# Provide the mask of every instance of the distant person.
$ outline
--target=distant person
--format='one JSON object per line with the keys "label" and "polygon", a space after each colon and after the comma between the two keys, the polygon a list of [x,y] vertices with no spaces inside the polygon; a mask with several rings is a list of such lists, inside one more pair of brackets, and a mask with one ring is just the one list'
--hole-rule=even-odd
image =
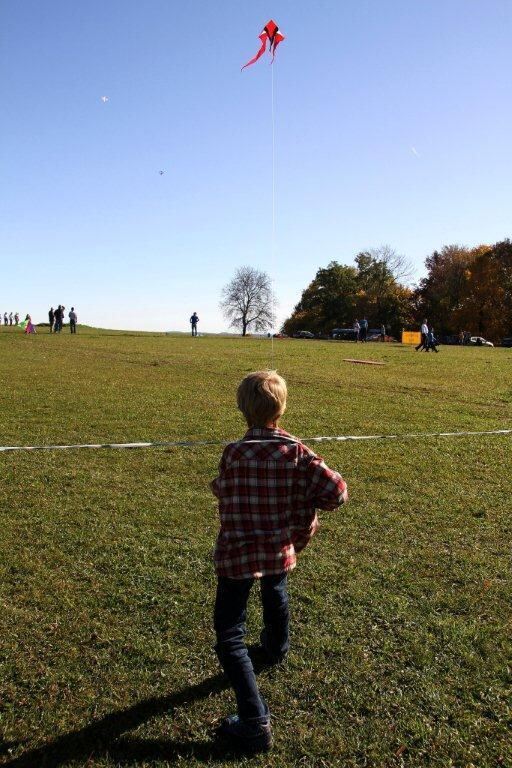
{"label": "distant person", "polygon": [[36,329],[33,323],[32,324],[31,316],[27,313],[24,323],[25,322],[24,334],[34,334],[36,333]]}
{"label": "distant person", "polygon": [[380,338],[381,342],[385,342],[386,340],[386,329],[384,323],[382,326],[381,324],[380,334]]}
{"label": "distant person", "polygon": [[19,323],[19,314],[17,311],[14,316],[15,324],[17,327]]}
{"label": "distant person", "polygon": [[77,316],[76,312],[75,311],[73,306],[70,311],[68,317],[69,317],[70,331],[72,334],[76,334]]}
{"label": "distant person", "polygon": [[196,312],[195,311],[191,317],[190,316],[191,332],[193,337],[198,335],[197,334],[197,323],[199,322],[199,318]]}
{"label": "distant person", "polygon": [[62,329],[63,311],[63,307],[59,304],[57,308],[54,312],[54,333],[59,333]]}
{"label": "distant person", "polygon": [[6,311],[4,314],[4,325],[8,326],[8,316]]}
{"label": "distant person", "polygon": [[355,332],[355,342],[357,343],[360,339],[360,332],[361,330],[359,322],[357,318],[354,323],[353,328]]}
{"label": "distant person", "polygon": [[365,316],[363,318],[360,322],[360,338],[361,342],[365,343],[367,342],[368,322]]}
{"label": "distant person", "polygon": [[247,422],[248,430],[241,440],[231,443],[224,449],[218,475],[210,485],[219,505],[220,527],[214,553],[217,588],[214,612],[215,648],[219,660],[236,695],[237,713],[224,719],[218,731],[237,748],[252,752],[267,751],[273,745],[269,709],[258,688],[253,665],[244,640],[246,633],[246,607],[252,586],[259,581],[264,625],[257,654],[265,665],[279,664],[286,657],[289,647],[289,613],[287,589],[288,572],[295,567],[298,553],[306,547],[318,528],[317,509],[333,510],[347,501],[347,486],[341,475],[331,469],[307,447],[277,426],[286,408],[287,389],[285,381],[274,371],[259,371],[248,374],[238,386],[237,403]]}
{"label": "distant person", "polygon": [[425,318],[421,326],[421,339],[420,343],[415,347],[416,351],[423,349],[427,350],[428,338],[428,332],[429,332],[427,320]]}
{"label": "distant person", "polygon": [[426,352],[430,351],[430,350],[434,351],[438,353],[437,345],[438,343],[435,337],[434,330],[432,326],[428,330],[427,337],[427,341]]}
{"label": "distant person", "polygon": [[50,333],[52,333],[55,317],[55,313],[53,309],[53,307],[51,307],[48,313],[49,323]]}
{"label": "distant person", "polygon": [[13,324],[13,314],[14,313],[10,312],[9,317],[9,325],[12,326]]}

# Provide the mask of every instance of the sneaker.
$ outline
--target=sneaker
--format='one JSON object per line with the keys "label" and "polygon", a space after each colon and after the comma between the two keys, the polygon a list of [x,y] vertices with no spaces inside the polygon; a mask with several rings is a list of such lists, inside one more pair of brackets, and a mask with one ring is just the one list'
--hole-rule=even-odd
{"label": "sneaker", "polygon": [[256,753],[269,751],[272,745],[272,734],[270,722],[258,723],[253,724],[242,720],[235,714],[224,719],[218,730],[218,734],[223,737],[229,739],[233,746],[242,751],[252,753]]}

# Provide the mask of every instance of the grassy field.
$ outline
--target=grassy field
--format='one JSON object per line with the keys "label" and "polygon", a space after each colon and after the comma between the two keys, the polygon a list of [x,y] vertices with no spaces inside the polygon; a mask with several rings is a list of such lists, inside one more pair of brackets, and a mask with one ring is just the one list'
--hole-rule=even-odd
{"label": "grassy field", "polygon": [[[235,707],[214,655],[211,616],[215,584],[211,555],[217,527],[216,507],[207,483],[215,474],[221,448],[77,451],[0,454],[0,765],[30,767],[217,765],[294,766],[431,766],[478,768],[512,766],[511,435],[319,444],[318,450],[348,481],[352,502],[339,512],[322,514],[322,528],[291,576],[292,648],[287,664],[258,678],[274,717],[275,748],[269,755],[250,759],[223,754],[211,741],[212,728]],[[270,341],[254,339],[202,338],[92,331],[28,337],[0,328],[0,444],[5,445],[118,441],[234,439],[244,431],[234,404],[234,387],[246,372],[270,365]],[[437,356],[401,346],[278,340],[274,344],[275,366],[289,381],[289,408],[282,426],[301,436],[424,432],[512,428],[512,350],[443,348]],[[249,641],[257,638],[259,615],[256,594],[252,596]],[[383,367],[351,365],[341,358],[363,356],[387,363]]]}

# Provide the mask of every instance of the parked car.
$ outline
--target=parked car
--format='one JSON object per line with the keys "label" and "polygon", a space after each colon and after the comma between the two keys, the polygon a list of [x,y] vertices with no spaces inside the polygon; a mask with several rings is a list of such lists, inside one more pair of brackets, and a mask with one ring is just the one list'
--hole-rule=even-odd
{"label": "parked car", "polygon": [[303,330],[297,332],[292,336],[295,338],[310,339],[314,339],[315,337],[314,333],[313,333],[309,331]]}
{"label": "parked car", "polygon": [[502,339],[501,346],[504,347],[512,347],[512,337],[510,337]]}
{"label": "parked car", "polygon": [[[379,328],[377,329],[373,328],[368,330],[367,335],[367,341],[376,341],[380,342],[382,340],[381,329]],[[384,340],[388,342],[396,342],[396,339],[388,334],[385,334]]]}
{"label": "parked car", "polygon": [[472,336],[469,341],[470,345],[493,347],[495,347],[493,343],[480,336]]}
{"label": "parked car", "polygon": [[332,339],[344,340],[355,341],[357,336],[356,332],[354,328],[336,328],[331,331],[330,335]]}
{"label": "parked car", "polygon": [[446,345],[460,345],[461,341],[458,333],[453,335],[445,335],[438,337],[439,343]]}

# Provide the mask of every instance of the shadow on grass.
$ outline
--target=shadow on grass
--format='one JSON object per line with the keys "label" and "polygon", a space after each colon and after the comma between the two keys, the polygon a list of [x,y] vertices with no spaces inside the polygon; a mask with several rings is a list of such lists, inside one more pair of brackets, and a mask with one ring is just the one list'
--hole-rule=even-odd
{"label": "shadow on grass", "polygon": [[221,674],[167,696],[144,700],[124,710],[112,713],[80,729],[63,735],[43,746],[26,752],[6,763],[2,763],[4,768],[56,768],[77,760],[90,760],[94,757],[109,756],[117,765],[133,765],[145,761],[172,761],[180,756],[193,757],[201,761],[235,758],[235,754],[226,750],[222,743],[215,741],[189,741],[181,742],[165,740],[128,737],[121,738],[126,732],[134,729],[155,716],[171,715],[175,709],[220,692],[229,686],[226,678]]}

